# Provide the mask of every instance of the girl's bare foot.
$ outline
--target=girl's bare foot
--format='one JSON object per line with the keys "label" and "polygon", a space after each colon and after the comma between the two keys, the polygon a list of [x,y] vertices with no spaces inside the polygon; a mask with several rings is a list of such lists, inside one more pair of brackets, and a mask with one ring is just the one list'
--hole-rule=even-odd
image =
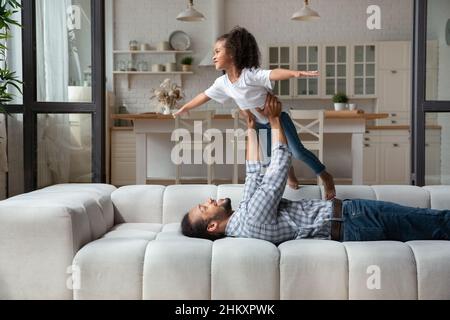
{"label": "girl's bare foot", "polygon": [[325,171],[320,174],[320,177],[324,185],[325,194],[325,198],[326,200],[330,200],[336,197],[336,192],[335,187],[334,180],[332,175],[326,171]]}
{"label": "girl's bare foot", "polygon": [[295,172],[292,166],[291,166],[288,173],[288,179],[287,183],[290,188],[295,190],[299,189],[299,182],[295,174]]}

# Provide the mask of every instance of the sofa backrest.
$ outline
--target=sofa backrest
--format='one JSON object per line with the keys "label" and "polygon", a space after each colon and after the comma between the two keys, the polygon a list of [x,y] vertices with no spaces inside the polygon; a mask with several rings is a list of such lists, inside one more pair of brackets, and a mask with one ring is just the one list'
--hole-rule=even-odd
{"label": "sofa backrest", "polygon": [[[231,199],[233,208],[237,207],[242,196],[243,188],[242,184],[237,185],[226,184],[218,186],[210,185],[174,185],[170,186],[150,185],[139,185],[122,187],[114,191],[111,196],[115,211],[115,224],[129,222],[161,223],[165,224],[179,222],[187,211],[196,205],[205,201],[209,198],[218,199],[227,197]],[[450,186],[444,186],[420,187],[403,185],[399,186],[386,185],[380,186],[368,186],[340,185],[336,187],[338,199],[367,199],[389,201],[412,207],[430,207],[438,209],[450,208]],[[323,187],[315,186],[304,186],[297,190],[286,188],[284,197],[291,200],[308,199],[321,199],[324,193]]]}

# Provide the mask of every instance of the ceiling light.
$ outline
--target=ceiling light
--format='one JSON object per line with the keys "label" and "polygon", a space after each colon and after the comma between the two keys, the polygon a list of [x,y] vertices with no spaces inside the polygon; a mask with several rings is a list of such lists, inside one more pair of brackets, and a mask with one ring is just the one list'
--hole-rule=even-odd
{"label": "ceiling light", "polygon": [[309,0],[304,0],[304,4],[302,8],[299,11],[295,12],[291,18],[291,20],[302,21],[309,21],[318,20],[320,17],[318,13],[310,8],[309,5]]}
{"label": "ceiling light", "polygon": [[197,21],[201,21],[205,20],[205,18],[203,14],[198,11],[194,9],[193,0],[189,0],[188,8],[183,11],[178,15],[176,19],[182,21],[190,22]]}

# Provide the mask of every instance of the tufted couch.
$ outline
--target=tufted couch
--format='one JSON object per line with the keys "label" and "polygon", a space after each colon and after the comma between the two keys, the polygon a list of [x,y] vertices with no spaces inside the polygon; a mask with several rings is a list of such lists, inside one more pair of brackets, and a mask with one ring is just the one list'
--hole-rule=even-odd
{"label": "tufted couch", "polygon": [[[235,207],[241,196],[243,185],[178,185],[166,187],[154,185],[125,186],[117,189],[113,186],[100,184],[66,184],[53,186],[11,198],[0,202],[0,299],[297,299],[450,299],[450,241],[413,241],[405,243],[389,241],[343,243],[321,240],[299,240],[289,241],[277,246],[261,240],[226,238],[214,242],[184,237],[179,230],[179,220],[188,209],[208,197],[218,198],[229,197]],[[406,205],[441,209],[450,208],[450,186],[417,187],[409,186],[337,186],[338,198],[361,198],[391,201]],[[297,191],[287,189],[284,196],[289,199],[320,198],[323,190],[316,186],[306,186]]]}

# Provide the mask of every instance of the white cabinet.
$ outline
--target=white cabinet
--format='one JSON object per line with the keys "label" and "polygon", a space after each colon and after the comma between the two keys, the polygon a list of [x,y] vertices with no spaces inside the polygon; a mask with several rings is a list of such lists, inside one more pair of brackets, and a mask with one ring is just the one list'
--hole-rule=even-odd
{"label": "white cabinet", "polygon": [[375,184],[410,184],[410,146],[409,131],[405,130],[369,130],[364,137],[364,150],[363,155],[364,165],[363,178],[364,184],[372,185]]}
{"label": "white cabinet", "polygon": [[322,57],[324,74],[322,76],[322,83],[324,90],[324,97],[330,97],[337,93],[348,93],[348,88],[349,71],[348,62],[349,58],[348,51],[348,46],[344,45],[324,45],[323,48],[323,59]]}
{"label": "white cabinet", "polygon": [[378,43],[378,66],[377,85],[378,87],[377,112],[382,113],[389,113],[390,117],[386,119],[379,119],[376,121],[377,125],[410,125],[411,95],[411,42],[407,41],[387,41]]}
{"label": "white cabinet", "polygon": [[409,112],[411,100],[410,89],[411,84],[410,79],[410,70],[403,69],[393,70],[386,70],[382,69],[379,73],[379,87],[378,110],[380,112]]}
{"label": "white cabinet", "polygon": [[381,177],[380,184],[410,184],[410,145],[408,141],[404,142],[401,137],[393,136],[393,141],[385,141],[380,144],[381,148],[380,152],[381,158]]}
{"label": "white cabinet", "polygon": [[411,58],[412,46],[410,41],[383,41],[377,44],[379,56],[378,65],[379,69],[391,70],[404,69],[411,69]]}
{"label": "white cabinet", "polygon": [[[295,47],[295,70],[304,71],[318,71],[321,73],[320,63],[321,51],[321,47],[317,45],[305,45]],[[294,93],[295,97],[302,98],[320,98],[320,93],[319,78],[301,78],[297,79],[294,79]]]}
{"label": "white cabinet", "polygon": [[367,45],[353,45],[352,48],[352,88],[349,95],[352,98],[372,98],[376,97],[376,46],[372,43]]}
{"label": "white cabinet", "polygon": [[[290,46],[269,46],[268,51],[269,70],[280,68],[285,69],[293,69],[292,66],[291,59],[292,55]],[[293,92],[291,82],[290,80],[283,80],[281,81],[276,81],[273,91],[274,94],[280,97],[291,97]]]}
{"label": "white cabinet", "polygon": [[129,130],[111,129],[111,184],[118,186],[128,185],[136,183],[136,148],[135,135],[133,130]]}

